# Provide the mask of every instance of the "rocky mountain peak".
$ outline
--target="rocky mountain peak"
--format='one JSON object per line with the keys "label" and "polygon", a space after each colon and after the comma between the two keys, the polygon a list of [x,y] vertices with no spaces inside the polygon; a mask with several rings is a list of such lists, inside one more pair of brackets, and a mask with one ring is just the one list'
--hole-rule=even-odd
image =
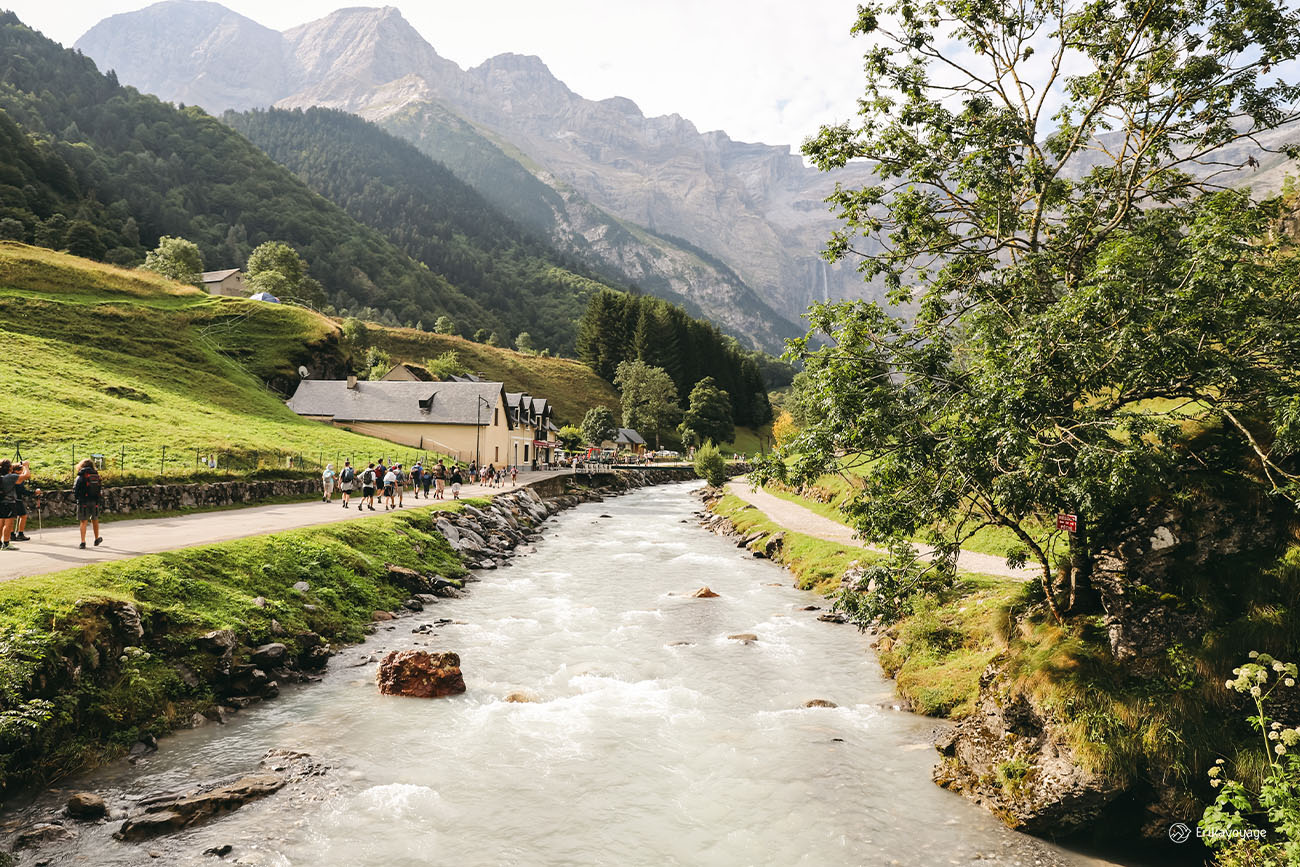
{"label": "rocky mountain peak", "polygon": [[286,31],[284,37],[295,58],[299,80],[308,85],[343,78],[357,85],[379,86],[414,73],[439,77],[460,69],[455,64],[441,57],[395,7],[351,7],[338,10],[320,19]]}
{"label": "rocky mountain peak", "polygon": [[289,76],[281,34],[217,3],[200,0],[164,0],[143,9],[111,16],[95,25],[75,43],[75,47],[95,59],[100,67],[115,69],[120,80],[172,100],[200,104],[212,112],[270,104],[289,85]]}

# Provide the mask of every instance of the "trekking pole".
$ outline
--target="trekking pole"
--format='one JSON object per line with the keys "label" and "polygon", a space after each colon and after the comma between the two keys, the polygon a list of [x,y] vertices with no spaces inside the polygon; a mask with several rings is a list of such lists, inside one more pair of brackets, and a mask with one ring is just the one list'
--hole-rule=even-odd
{"label": "trekking pole", "polygon": [[35,491],[36,504],[35,502],[38,513],[38,538],[43,544],[43,493],[40,488]]}

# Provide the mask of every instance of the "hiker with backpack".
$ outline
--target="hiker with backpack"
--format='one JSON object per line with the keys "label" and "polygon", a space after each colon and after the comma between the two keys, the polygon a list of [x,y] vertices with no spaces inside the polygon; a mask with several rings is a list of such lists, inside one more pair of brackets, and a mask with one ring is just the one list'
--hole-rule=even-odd
{"label": "hiker with backpack", "polygon": [[[19,481],[16,486],[17,497],[13,531],[10,536],[11,541],[17,541],[24,542],[31,541],[25,532],[28,520],[28,512],[27,501],[28,493],[25,481]],[[37,497],[41,493],[38,488]]]}
{"label": "hiker with backpack", "polygon": [[375,510],[374,505],[376,478],[375,466],[372,462],[362,474],[362,498],[358,505],[359,511],[366,507],[373,511]]}
{"label": "hiker with backpack", "polygon": [[355,472],[350,463],[350,460],[345,460],[345,464],[339,475],[339,488],[344,509],[348,509],[349,507],[351,493],[354,487],[355,479]]}
{"label": "hiker with backpack", "polygon": [[395,479],[395,489],[398,508],[404,507],[403,498],[403,494],[407,481],[407,475],[402,464],[396,463],[393,468]]}
{"label": "hiker with backpack", "polygon": [[420,490],[422,478],[424,470],[421,462],[417,460],[411,470],[410,475],[411,486],[414,496],[417,500],[420,496]]}
{"label": "hiker with backpack", "polygon": [[18,486],[31,477],[28,462],[24,461],[15,467],[9,459],[0,461],[0,550],[18,550],[11,547],[11,536],[15,523],[18,510]]}
{"label": "hiker with backpack", "polygon": [[435,498],[440,500],[445,499],[445,487],[447,476],[446,466],[440,459],[434,473],[436,489]]}
{"label": "hiker with backpack", "polygon": [[102,494],[102,481],[92,459],[87,457],[78,465],[76,479],[73,490],[81,539],[79,546],[82,550],[86,548],[86,532],[88,524],[92,525],[94,533],[94,545],[99,546],[104,541],[100,535],[99,522]]}
{"label": "hiker with backpack", "polygon": [[458,464],[453,464],[450,473],[451,488],[453,493],[453,499],[459,499],[461,485],[463,480],[460,469]]}
{"label": "hiker with backpack", "polygon": [[391,466],[383,476],[382,481],[385,510],[390,510],[395,508],[394,497],[394,491],[396,483],[396,474]]}
{"label": "hiker with backpack", "polygon": [[433,486],[435,479],[435,472],[432,470],[425,470],[422,477],[423,492],[425,499],[430,499],[430,491]]}

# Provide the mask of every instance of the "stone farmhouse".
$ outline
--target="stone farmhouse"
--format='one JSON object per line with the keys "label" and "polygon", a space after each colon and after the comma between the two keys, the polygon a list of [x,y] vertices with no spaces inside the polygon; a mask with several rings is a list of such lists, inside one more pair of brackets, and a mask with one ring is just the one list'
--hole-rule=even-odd
{"label": "stone farmhouse", "polygon": [[248,293],[245,279],[241,269],[236,268],[223,270],[203,272],[201,276],[202,286],[209,294],[230,297],[247,297]]}

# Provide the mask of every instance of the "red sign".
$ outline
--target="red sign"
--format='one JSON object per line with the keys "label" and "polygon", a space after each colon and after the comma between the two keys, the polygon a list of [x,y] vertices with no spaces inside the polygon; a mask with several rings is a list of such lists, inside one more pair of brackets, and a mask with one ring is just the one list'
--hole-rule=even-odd
{"label": "red sign", "polygon": [[1056,517],[1056,528],[1059,530],[1065,530],[1071,533],[1077,532],[1078,526],[1078,516],[1073,514],[1058,514]]}
{"label": "red sign", "polygon": [[542,440],[533,440],[533,446],[540,448],[548,448],[554,445],[554,443]]}

